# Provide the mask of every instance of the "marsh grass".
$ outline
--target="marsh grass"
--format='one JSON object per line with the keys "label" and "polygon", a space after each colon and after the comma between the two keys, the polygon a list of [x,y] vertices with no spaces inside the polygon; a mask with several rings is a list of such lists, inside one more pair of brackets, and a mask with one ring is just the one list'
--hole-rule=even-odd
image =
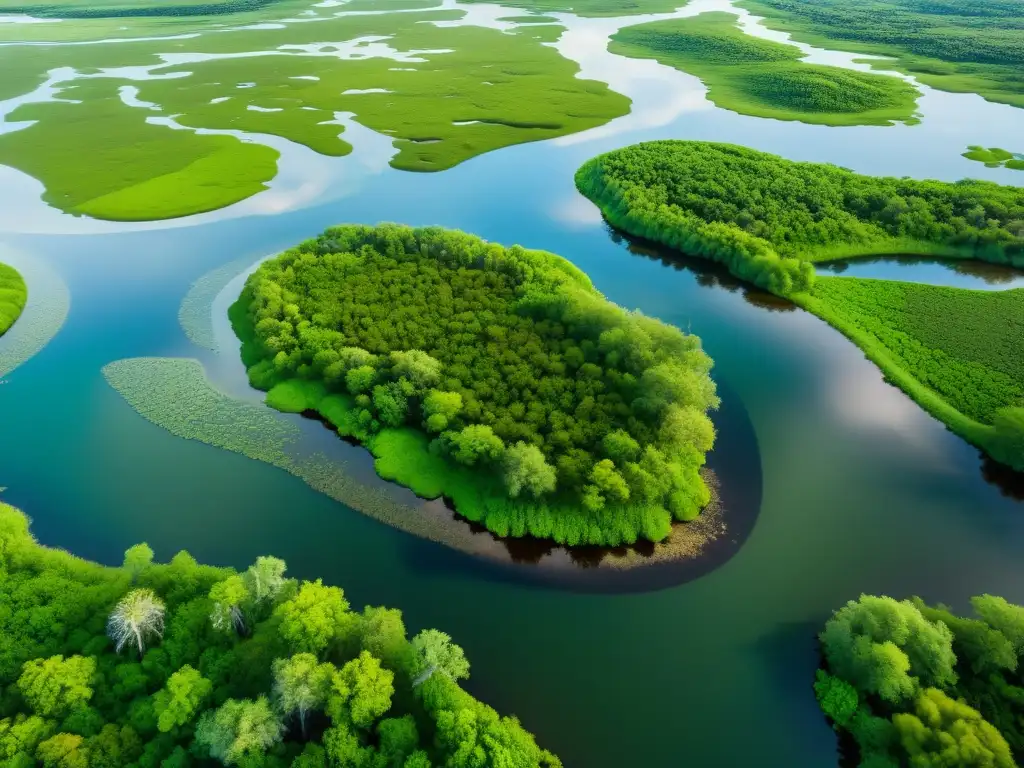
{"label": "marsh grass", "polygon": [[26,304],[28,296],[26,283],[19,272],[10,266],[0,263],[0,336],[6,333],[20,316]]}
{"label": "marsh grass", "polygon": [[634,58],[655,59],[661,63],[696,76],[708,87],[708,99],[720,107],[745,115],[826,125],[889,125],[913,120],[918,92],[899,78],[801,62],[803,55],[799,48],[746,35],[736,24],[737,16],[722,12],[713,12],[686,19],[662,21],[625,28],[613,35],[609,50],[613,53]]}

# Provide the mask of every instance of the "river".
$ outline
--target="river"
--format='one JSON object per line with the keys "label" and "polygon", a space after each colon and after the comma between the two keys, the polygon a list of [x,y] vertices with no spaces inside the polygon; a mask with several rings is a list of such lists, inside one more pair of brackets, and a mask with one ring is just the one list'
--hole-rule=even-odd
{"label": "river", "polygon": [[[964,607],[969,596],[987,591],[1024,602],[1024,491],[1019,478],[986,468],[978,454],[893,387],[843,336],[808,313],[773,304],[665,254],[645,252],[614,235],[572,184],[573,171],[595,153],[654,137],[730,140],[802,160],[828,160],[862,172],[953,180],[970,174],[1014,184],[1019,172],[985,168],[958,156],[970,144],[1008,147],[1024,132],[1024,111],[924,88],[921,126],[831,128],[742,117],[711,106],[696,79],[649,61],[635,62],[601,52],[609,30],[641,20],[563,20],[570,25],[559,49],[634,99],[634,113],[584,134],[492,152],[439,174],[409,174],[386,167],[387,142],[368,131],[349,158],[284,166],[281,183],[232,209],[164,224],[124,225],[67,217],[38,202],[41,185],[11,170],[0,172],[0,260],[29,263],[66,286],[71,302],[64,327],[43,350],[5,377],[0,389],[0,483],[4,500],[28,511],[39,541],[106,563],[117,563],[127,546],[145,539],[163,560],[185,547],[201,561],[242,567],[265,552],[283,557],[293,575],[343,584],[352,603],[401,607],[412,631],[436,625],[464,646],[474,666],[468,688],[503,712],[514,714],[569,766],[834,766],[836,739],[817,709],[810,686],[816,664],[814,635],[832,610],[863,592],[913,596]],[[608,298],[699,334],[715,362],[714,375],[728,395],[721,418],[748,425],[756,459],[730,480],[761,501],[753,530],[722,565],[682,584],[619,594],[554,586],[390,528],[336,503],[279,469],[170,434],[138,416],[103,379],[102,366],[134,355],[204,357],[178,325],[178,307],[194,281],[221,265],[251,263],[336,223],[384,221],[457,227],[489,239],[555,251],[583,268]],[[905,280],[918,268],[899,267]]]}

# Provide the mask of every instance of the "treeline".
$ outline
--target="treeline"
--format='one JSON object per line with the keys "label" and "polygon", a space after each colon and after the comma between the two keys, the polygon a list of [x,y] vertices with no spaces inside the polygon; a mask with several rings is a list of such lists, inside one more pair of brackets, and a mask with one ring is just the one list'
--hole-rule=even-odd
{"label": "treeline", "polygon": [[1024,266],[1024,189],[970,180],[955,183],[863,176],[832,165],[795,162],[739,146],[706,142],[654,141],[620,149],[592,159],[579,169],[575,180],[580,191],[594,201],[612,223],[630,233],[724,263],[737,276],[783,296],[810,291],[815,277],[810,261],[875,252],[965,255],[996,263]]}
{"label": "treeline", "polygon": [[341,588],[286,577],[283,561],[262,556],[243,573],[200,565],[184,551],[165,564],[156,564],[146,544],[130,548],[121,568],[107,568],[38,545],[29,534],[25,516],[0,503],[0,763],[11,768],[180,768],[221,764],[249,768],[558,768],[559,759],[539,747],[515,718],[503,717],[460,689],[457,681],[468,676],[469,665],[461,649],[445,633],[428,629],[408,640],[400,611],[380,606],[353,612]]}
{"label": "treeline", "polygon": [[972,599],[973,616],[959,616],[945,606],[931,607],[919,599],[899,601],[886,597],[862,595],[858,601],[850,601],[830,618],[820,636],[824,668],[818,671],[814,689],[820,706],[837,731],[856,745],[860,766],[867,768],[927,767],[958,768],[1014,768],[1024,757],[1024,608],[986,594]]}
{"label": "treeline", "polygon": [[[500,479],[504,498],[523,503],[533,517],[547,518],[565,508],[585,511],[560,538],[578,543],[608,543],[666,536],[671,519],[690,520],[711,498],[699,471],[715,437],[707,412],[718,404],[708,358],[696,337],[605,301],[580,271],[554,254],[492,244],[461,232],[384,225],[337,227],[263,264],[248,280],[241,302],[252,337],[242,350],[252,384],[266,390],[290,381],[310,382],[346,398],[348,433],[370,446],[383,432],[410,427],[431,437],[431,451],[453,466]],[[547,519],[526,523],[524,532],[560,531]],[[505,511],[501,528],[518,528]],[[643,507],[644,515],[627,514],[623,507]],[[274,391],[267,402],[280,405]],[[650,524],[651,510],[661,522]]]}
{"label": "treeline", "polygon": [[0,263],[0,337],[11,327],[21,314],[27,302],[27,287],[20,273],[12,267]]}

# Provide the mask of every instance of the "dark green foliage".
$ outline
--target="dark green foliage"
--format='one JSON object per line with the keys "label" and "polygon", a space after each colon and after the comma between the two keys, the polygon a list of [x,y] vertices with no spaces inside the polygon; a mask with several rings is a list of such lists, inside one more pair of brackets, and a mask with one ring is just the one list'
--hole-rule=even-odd
{"label": "dark green foliage", "polygon": [[836,612],[821,635],[826,669],[818,671],[814,689],[823,711],[840,731],[848,732],[860,750],[861,764],[879,768],[898,766],[956,768],[1010,768],[1024,757],[1024,691],[1019,654],[1024,650],[1024,608],[987,595],[973,599],[977,618],[957,616],[944,606],[930,607],[917,598],[903,602],[865,595]]}
{"label": "dark green foliage", "polygon": [[[718,406],[709,361],[696,337],[606,302],[577,268],[550,253],[498,246],[459,232],[385,225],[336,227],[265,263],[250,277],[240,301],[248,303],[251,334],[241,328],[251,383],[269,391],[267,403],[284,411],[318,409],[343,433],[357,438],[377,454],[380,474],[408,483],[424,495],[429,482],[454,501],[459,511],[502,535],[520,527],[514,510],[524,517],[523,531],[576,543],[617,544],[642,536],[656,540],[665,536],[671,519],[690,519],[708,502],[709,492],[698,472],[715,436],[706,410]],[[430,474],[442,471],[412,445],[411,431],[434,438],[429,450],[453,471],[473,466],[474,491],[461,494],[466,477],[438,481]]]}
{"label": "dark green foliage", "polygon": [[600,206],[608,220],[627,232],[726,264],[735,275],[783,296],[809,291],[814,282],[813,268],[807,263],[846,255],[882,252],[962,255],[998,263],[1024,265],[1024,190],[975,180],[950,183],[864,176],[827,164],[792,162],[779,157],[733,145],[690,141],[653,141],[610,152],[588,161],[575,175],[578,189]]}
{"label": "dark green foliage", "polygon": [[[255,768],[443,768],[560,768],[559,760],[539,747],[514,718],[503,718],[459,688],[453,679],[468,671],[468,663],[452,674],[436,674],[416,685],[427,655],[408,639],[398,610],[368,607],[362,614],[351,612],[339,588],[284,578],[282,561],[261,557],[244,575],[199,565],[184,553],[168,564],[156,564],[133,548],[126,567],[108,569],[35,544],[23,514],[0,503],[0,765],[21,768],[184,768],[221,764]],[[124,595],[135,588],[152,590],[166,606],[166,632],[141,658],[134,650],[116,654],[105,632],[105,617]],[[245,584],[246,631],[242,635],[217,629],[216,586],[235,581]],[[461,657],[461,649],[451,644],[447,655]],[[474,723],[468,730],[453,727],[453,723]],[[296,647],[315,651],[293,656]]]}

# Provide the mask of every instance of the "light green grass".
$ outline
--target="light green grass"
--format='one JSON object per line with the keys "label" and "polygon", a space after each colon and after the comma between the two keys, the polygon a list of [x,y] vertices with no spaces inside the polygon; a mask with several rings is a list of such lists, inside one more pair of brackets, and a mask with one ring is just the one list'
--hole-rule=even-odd
{"label": "light green grass", "polygon": [[26,283],[19,272],[8,265],[0,263],[0,336],[6,333],[20,316],[27,302],[28,294]]}
{"label": "light green grass", "polygon": [[1003,0],[982,5],[964,0],[930,4],[907,0],[869,0],[855,4],[844,0],[740,0],[739,5],[765,18],[764,24],[770,28],[791,33],[795,39],[818,47],[889,57],[883,60],[866,60],[873,68],[911,73],[923,83],[940,90],[962,93],[977,93],[987,100],[1024,107],[1024,22],[1019,3]]}
{"label": "light green grass", "polygon": [[[597,81],[577,79],[579,67],[545,44],[562,33],[560,25],[529,26],[510,34],[479,27],[442,28],[421,22],[459,18],[460,10],[353,17],[275,29],[209,32],[197,38],[84,46],[0,48],[0,65],[16,66],[18,89],[29,88],[48,68],[72,67],[81,72],[105,67],[150,65],[158,62],[157,53],[240,54],[279,50],[279,55],[216,59],[160,70],[160,74],[183,74],[180,78],[134,82],[140,97],[189,128],[230,129],[280,136],[328,156],[340,156],[352,151],[334,120],[335,112],[352,112],[363,125],[393,137],[398,151],[392,163],[397,168],[419,171],[442,171],[477,155],[514,144],[552,138],[598,126],[627,113],[630,101]],[[129,82],[99,79],[76,81],[59,94],[66,102],[27,105],[13,112],[10,120],[37,122],[25,129],[0,136],[0,161],[39,179],[47,188],[44,200],[64,211],[115,220],[164,219],[218,209],[260,192],[276,172],[277,151],[226,136],[204,136],[145,123],[155,112],[124,106],[116,88]],[[451,51],[417,54],[418,61],[399,63],[385,57],[347,61],[328,56],[313,56],[280,46],[310,45],[327,40],[345,41],[369,35],[391,36],[387,43],[399,51]],[[343,93],[380,88],[387,93]],[[278,112],[251,111],[249,105]]]}
{"label": "light green grass", "polygon": [[1024,170],[1024,155],[1016,154],[1000,148],[986,148],[972,144],[962,156],[970,160],[983,163],[987,167],[995,168],[1002,167],[1019,170]]}
{"label": "light green grass", "polygon": [[16,120],[37,120],[34,126],[0,137],[0,161],[42,180],[46,186],[45,201],[67,212],[114,220],[150,220],[170,218],[213,210],[238,202],[266,188],[266,184],[276,173],[277,151],[261,145],[244,143],[229,136],[200,136],[187,131],[146,124],[144,110],[124,108],[109,82],[92,80],[68,89],[67,96],[83,98],[84,104],[55,103],[35,104],[16,110]]}
{"label": "light green grass", "polygon": [[700,78],[708,88],[708,98],[718,106],[745,115],[828,125],[889,125],[913,120],[918,93],[912,86],[896,78],[800,62],[803,53],[795,47],[746,35],[736,24],[737,17],[729,13],[712,12],[692,18],[655,22],[625,28],[613,35],[609,50],[613,53],[634,58],[653,59]]}
{"label": "light green grass", "polygon": [[[24,259],[17,253],[6,252],[0,247],[0,257],[16,265],[24,284],[31,287],[22,309],[0,340],[0,378],[5,377],[42,350],[59,331],[65,320],[69,309],[70,299],[68,288],[59,275],[43,261],[36,259]],[[15,294],[20,293],[22,289],[14,286]],[[19,302],[15,298],[13,305]]]}

